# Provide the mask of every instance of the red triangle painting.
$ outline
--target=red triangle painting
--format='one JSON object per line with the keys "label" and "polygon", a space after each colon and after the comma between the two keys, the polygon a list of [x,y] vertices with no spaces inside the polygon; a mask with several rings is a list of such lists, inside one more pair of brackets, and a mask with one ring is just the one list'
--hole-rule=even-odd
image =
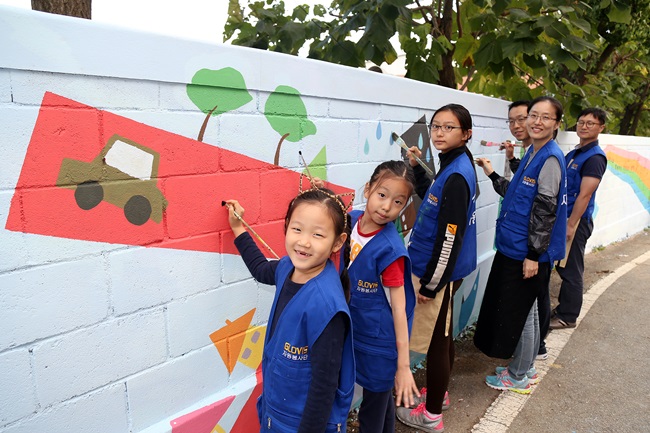
{"label": "red triangle painting", "polygon": [[[110,243],[236,254],[225,210],[221,205],[222,199],[238,199],[246,210],[245,219],[279,256],[284,254],[283,218],[289,201],[297,194],[300,174],[244,155],[149,126],[107,111],[97,109],[48,92],[44,96],[11,204],[6,226],[7,230],[66,238]],[[336,192],[346,192],[350,189],[329,184]],[[270,252],[260,245],[265,254],[271,258]],[[249,143],[258,147],[262,143]]]}

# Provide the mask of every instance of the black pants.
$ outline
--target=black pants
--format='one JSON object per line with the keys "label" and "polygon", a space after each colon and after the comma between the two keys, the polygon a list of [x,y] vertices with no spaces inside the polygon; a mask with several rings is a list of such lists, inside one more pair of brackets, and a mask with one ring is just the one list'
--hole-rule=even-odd
{"label": "black pants", "polygon": [[381,392],[374,392],[364,389],[358,417],[360,433],[394,433],[395,427],[395,405],[392,390]]}
{"label": "black pants", "polygon": [[586,244],[592,233],[593,229],[593,221],[589,218],[581,218],[571,245],[569,254],[564,268],[558,268],[558,273],[562,280],[562,282],[558,298],[559,304],[556,308],[556,312],[558,317],[566,322],[576,322],[580,312],[583,300],[584,253]]}
{"label": "black pants", "polygon": [[447,333],[447,322],[453,318],[447,316],[450,309],[453,312],[453,296],[460,286],[463,280],[447,284],[436,296],[443,296],[443,299],[433,332],[427,355],[427,366],[426,370],[427,388],[427,393],[426,410],[433,414],[441,414],[444,396],[448,389],[455,356],[455,350],[453,338],[453,325],[451,322]]}

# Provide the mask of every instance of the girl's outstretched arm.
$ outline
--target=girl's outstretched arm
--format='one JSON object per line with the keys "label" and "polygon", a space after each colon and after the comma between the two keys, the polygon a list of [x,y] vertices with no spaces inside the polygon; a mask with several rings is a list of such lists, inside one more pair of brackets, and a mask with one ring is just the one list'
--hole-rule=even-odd
{"label": "girl's outstretched arm", "polygon": [[406,312],[406,299],[403,286],[398,287],[389,287],[390,293],[391,305],[395,331],[398,355],[398,362],[395,380],[396,405],[410,407],[413,405],[413,395],[421,396],[415,383],[410,367],[408,326]]}

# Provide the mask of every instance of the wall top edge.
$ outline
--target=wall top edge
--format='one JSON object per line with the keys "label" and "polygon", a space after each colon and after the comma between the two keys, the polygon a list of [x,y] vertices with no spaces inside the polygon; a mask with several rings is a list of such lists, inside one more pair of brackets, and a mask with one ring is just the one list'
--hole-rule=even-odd
{"label": "wall top edge", "polygon": [[436,101],[458,100],[475,115],[500,119],[505,117],[508,101],[460,91],[440,86],[311,59],[242,47],[167,36],[76,18],[5,6],[0,6],[0,68],[144,80],[187,84],[197,70],[230,67],[238,70],[255,71],[255,76],[245,76],[247,87],[252,90],[272,92],[278,85],[289,85],[299,90],[302,95],[352,101],[367,102],[434,110],[442,105]]}
{"label": "wall top edge", "polygon": [[[599,145],[604,148],[608,145],[623,146],[650,146],[650,137],[636,136],[630,136],[613,134],[601,133],[599,136]],[[565,146],[569,146],[573,147],[579,143],[579,139],[576,133],[572,131],[562,131],[558,133],[557,142]]]}

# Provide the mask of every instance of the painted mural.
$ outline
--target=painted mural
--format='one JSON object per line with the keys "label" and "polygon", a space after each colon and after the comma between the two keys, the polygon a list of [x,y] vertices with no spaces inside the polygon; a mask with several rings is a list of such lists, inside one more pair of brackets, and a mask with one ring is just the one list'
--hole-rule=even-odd
{"label": "painted mural", "polygon": [[[297,193],[300,173],[278,167],[237,153],[163,131],[102,110],[96,109],[48,92],[44,97],[20,176],[17,183],[6,225],[9,230],[75,239],[143,246],[236,254],[226,215],[221,208],[221,200],[232,197],[246,197],[247,219],[275,251],[284,251],[283,219],[269,220],[263,209],[261,173],[265,174],[265,182],[272,183],[274,191],[273,205],[283,209]],[[347,189],[331,184],[334,191],[343,192]],[[197,173],[205,174],[200,178],[188,176]]]}
{"label": "painted mural", "polygon": [[[246,209],[246,220],[278,254],[284,255],[283,217],[288,203],[297,193],[302,173],[319,177],[337,192],[362,191],[374,167],[384,160],[405,157],[391,133],[421,150],[425,163],[434,173],[438,162],[432,150],[426,118],[436,106],[452,102],[463,103],[473,113],[475,135],[498,143],[510,137],[504,124],[507,102],[356,69],[237,47],[204,45],[39,14],[0,8],[0,216],[4,218],[0,233],[0,328],[12,330],[0,336],[0,431],[83,431],[161,433],[246,433],[260,430],[255,405],[262,388],[261,359],[273,289],[252,281],[235,248],[222,200],[237,197]],[[489,181],[479,173],[485,191],[477,206],[479,266],[455,294],[454,335],[476,320],[491,262],[496,198],[492,201]],[[600,189],[597,204],[617,196],[650,214],[650,144],[606,146],[610,172],[619,190]],[[397,222],[406,243],[421,201],[415,195]],[[503,154],[473,142],[471,152],[498,160]],[[96,52],[121,52],[124,62],[109,62]],[[619,239],[627,233],[614,223],[611,238]],[[609,217],[613,210],[600,205],[598,218]],[[363,208],[363,194],[357,194],[355,207]]]}

